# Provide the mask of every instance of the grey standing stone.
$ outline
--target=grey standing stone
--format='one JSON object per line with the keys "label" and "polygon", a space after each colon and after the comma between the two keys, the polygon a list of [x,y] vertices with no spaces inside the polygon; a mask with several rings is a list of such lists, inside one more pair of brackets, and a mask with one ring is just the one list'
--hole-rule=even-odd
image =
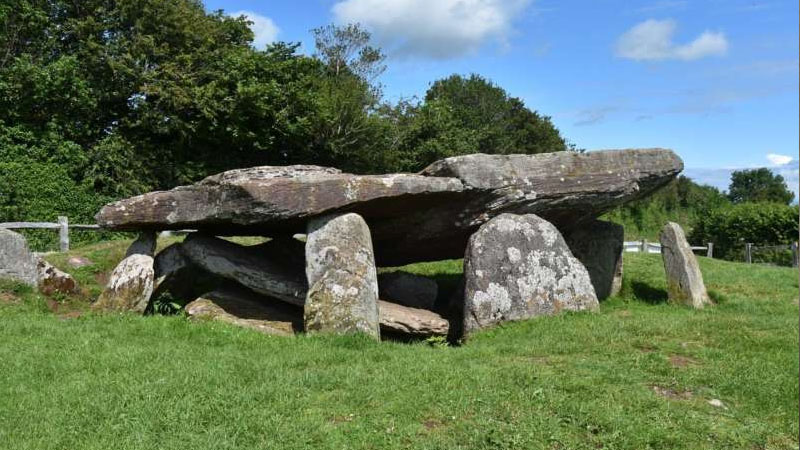
{"label": "grey standing stone", "polygon": [[18,233],[6,229],[0,228],[0,279],[8,279],[35,287],[37,284],[37,258],[30,252],[25,237]]}
{"label": "grey standing stone", "polygon": [[438,286],[436,282],[429,278],[405,272],[391,272],[378,274],[378,282],[380,297],[385,300],[414,308],[433,310],[435,305],[438,293]]}
{"label": "grey standing stone", "polygon": [[305,302],[304,317],[306,331],[316,331],[340,334],[361,332],[379,339],[378,284],[370,232],[366,222],[358,214],[350,213],[342,215],[317,219],[309,222],[306,248],[306,272],[309,288]]}
{"label": "grey standing stone", "polygon": [[710,302],[697,261],[685,237],[683,230],[677,223],[669,222],[663,228],[660,235],[661,251],[667,280],[668,294],[670,302],[682,303],[695,308],[702,308]]}
{"label": "grey standing stone", "polygon": [[92,305],[93,309],[111,311],[130,311],[140,313],[144,313],[150,301],[154,288],[154,262],[153,257],[140,254],[134,254],[122,260],[112,273],[107,285],[96,302]]}
{"label": "grey standing stone", "polygon": [[556,314],[563,310],[592,310],[598,308],[598,302],[587,270],[571,253],[559,231],[550,223],[535,215],[502,214],[486,223],[470,238],[464,260],[465,285],[463,311],[463,333],[468,334],[473,331],[503,322]]}
{"label": "grey standing stone", "polygon": [[598,299],[601,300],[619,293],[622,284],[623,262],[624,229],[622,225],[604,221],[595,220],[583,224],[564,237],[572,253],[587,269]]}
{"label": "grey standing stone", "polygon": [[142,231],[137,238],[126,251],[126,257],[136,254],[139,254],[153,257],[154,255],[157,243],[157,235],[155,231]]}

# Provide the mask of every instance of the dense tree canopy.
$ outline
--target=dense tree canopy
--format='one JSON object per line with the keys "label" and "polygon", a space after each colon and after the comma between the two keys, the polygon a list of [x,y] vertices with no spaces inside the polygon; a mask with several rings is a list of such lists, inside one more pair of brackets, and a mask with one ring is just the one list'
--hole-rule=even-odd
{"label": "dense tree canopy", "polygon": [[[67,212],[74,220],[91,221],[91,213],[111,199],[184,184],[223,170],[254,165],[321,164],[359,173],[419,170],[437,158],[466,153],[535,153],[565,149],[564,141],[550,121],[477,74],[467,78],[456,75],[434,82],[423,101],[385,103],[378,78],[385,69],[385,55],[370,43],[370,34],[358,25],[326,26],[313,30],[316,53],[309,57],[298,52],[299,44],[275,43],[262,50],[252,48],[253,34],[244,17],[230,17],[221,11],[207,12],[200,0],[10,0],[0,3],[0,133],[0,186],[6,187],[0,200],[0,220],[48,220]],[[50,195],[68,187],[70,202],[47,202],[46,198],[19,200],[23,196]],[[34,190],[33,178],[52,187]]]}
{"label": "dense tree canopy", "polygon": [[736,170],[732,174],[728,195],[732,202],[736,203],[757,202],[774,202],[784,204],[790,204],[794,197],[794,193],[788,189],[784,179],[781,175],[775,174],[767,168]]}

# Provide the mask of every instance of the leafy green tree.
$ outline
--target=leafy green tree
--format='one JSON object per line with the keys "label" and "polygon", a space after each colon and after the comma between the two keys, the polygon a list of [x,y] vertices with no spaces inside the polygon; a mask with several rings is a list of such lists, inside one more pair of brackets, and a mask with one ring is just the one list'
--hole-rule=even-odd
{"label": "leafy green tree", "polygon": [[384,171],[385,140],[380,137],[386,128],[375,111],[380,107],[381,87],[376,80],[385,70],[385,55],[377,48],[370,45],[371,35],[357,23],[344,26],[329,25],[311,30],[315,39],[316,57],[325,66],[325,74],[321,79],[317,97],[318,115],[314,124],[314,135],[311,141],[314,153],[314,160],[316,164],[333,165],[346,170],[359,173]]}
{"label": "leafy green tree", "polygon": [[454,75],[444,79],[436,81],[427,92],[423,102],[400,101],[394,108],[386,108],[381,112],[389,121],[393,136],[391,147],[387,154],[390,161],[389,166],[396,170],[416,171],[437,160],[446,157],[477,152],[495,154],[525,153],[530,154],[568,150],[567,144],[548,118],[528,109],[520,99],[511,97],[501,88],[476,74],[466,78]]}
{"label": "leafy green tree", "polygon": [[468,79],[457,74],[434,82],[427,92],[425,98],[426,104],[440,103],[450,109],[455,121],[463,128],[477,131],[479,135],[477,152],[485,153],[523,153],[532,154],[568,150],[566,143],[549,118],[527,108],[519,98],[509,96],[507,92],[490,81],[473,73]]}
{"label": "leafy green tree", "polygon": [[793,192],[789,190],[783,177],[779,174],[775,174],[767,168],[737,170],[732,173],[728,195],[732,202],[736,203],[755,202],[775,202],[785,204],[790,204],[794,197]]}

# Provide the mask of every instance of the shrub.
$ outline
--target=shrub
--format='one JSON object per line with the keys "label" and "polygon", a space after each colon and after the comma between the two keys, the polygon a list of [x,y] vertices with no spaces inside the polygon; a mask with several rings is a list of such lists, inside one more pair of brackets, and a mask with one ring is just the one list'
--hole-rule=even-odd
{"label": "shrub", "polygon": [[[689,237],[693,243],[701,245],[707,242],[714,242],[715,256],[731,260],[743,260],[745,244],[750,242],[756,246],[764,246],[788,244],[798,240],[798,207],[775,203],[745,203],[712,210],[699,218]],[[786,259],[784,255],[773,262],[785,263]]]}
{"label": "shrub", "polygon": [[[23,158],[9,162],[0,162],[0,222],[23,221],[38,221],[55,222],[58,215],[65,215],[74,223],[94,223],[94,215],[109,199],[98,195],[75,183],[64,168],[58,164],[37,162]],[[29,230],[22,233],[26,236],[32,249],[39,251],[57,249],[57,233],[50,230]],[[86,243],[109,237],[101,235],[102,233],[86,233],[71,234],[71,240],[75,243]]]}

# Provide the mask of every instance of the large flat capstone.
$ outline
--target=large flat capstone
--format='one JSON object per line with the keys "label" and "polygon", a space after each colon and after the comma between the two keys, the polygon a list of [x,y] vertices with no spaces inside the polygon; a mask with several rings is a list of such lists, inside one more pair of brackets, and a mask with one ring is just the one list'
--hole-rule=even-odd
{"label": "large flat capstone", "polygon": [[213,235],[255,235],[276,236],[303,233],[309,221],[326,215],[353,212],[363,217],[371,231],[378,266],[399,265],[411,262],[461,257],[470,235],[491,218],[503,213],[526,214],[533,213],[551,222],[565,232],[628,201],[643,197],[673,179],[684,168],[681,159],[669,149],[589,151],[587,153],[562,152],[534,155],[468,155],[449,158],[436,162],[418,174],[352,175],[330,168],[313,166],[261,167],[233,170],[209,177],[193,185],[145,194],[106,205],[96,216],[99,225],[114,230],[144,230],[197,229]]}

